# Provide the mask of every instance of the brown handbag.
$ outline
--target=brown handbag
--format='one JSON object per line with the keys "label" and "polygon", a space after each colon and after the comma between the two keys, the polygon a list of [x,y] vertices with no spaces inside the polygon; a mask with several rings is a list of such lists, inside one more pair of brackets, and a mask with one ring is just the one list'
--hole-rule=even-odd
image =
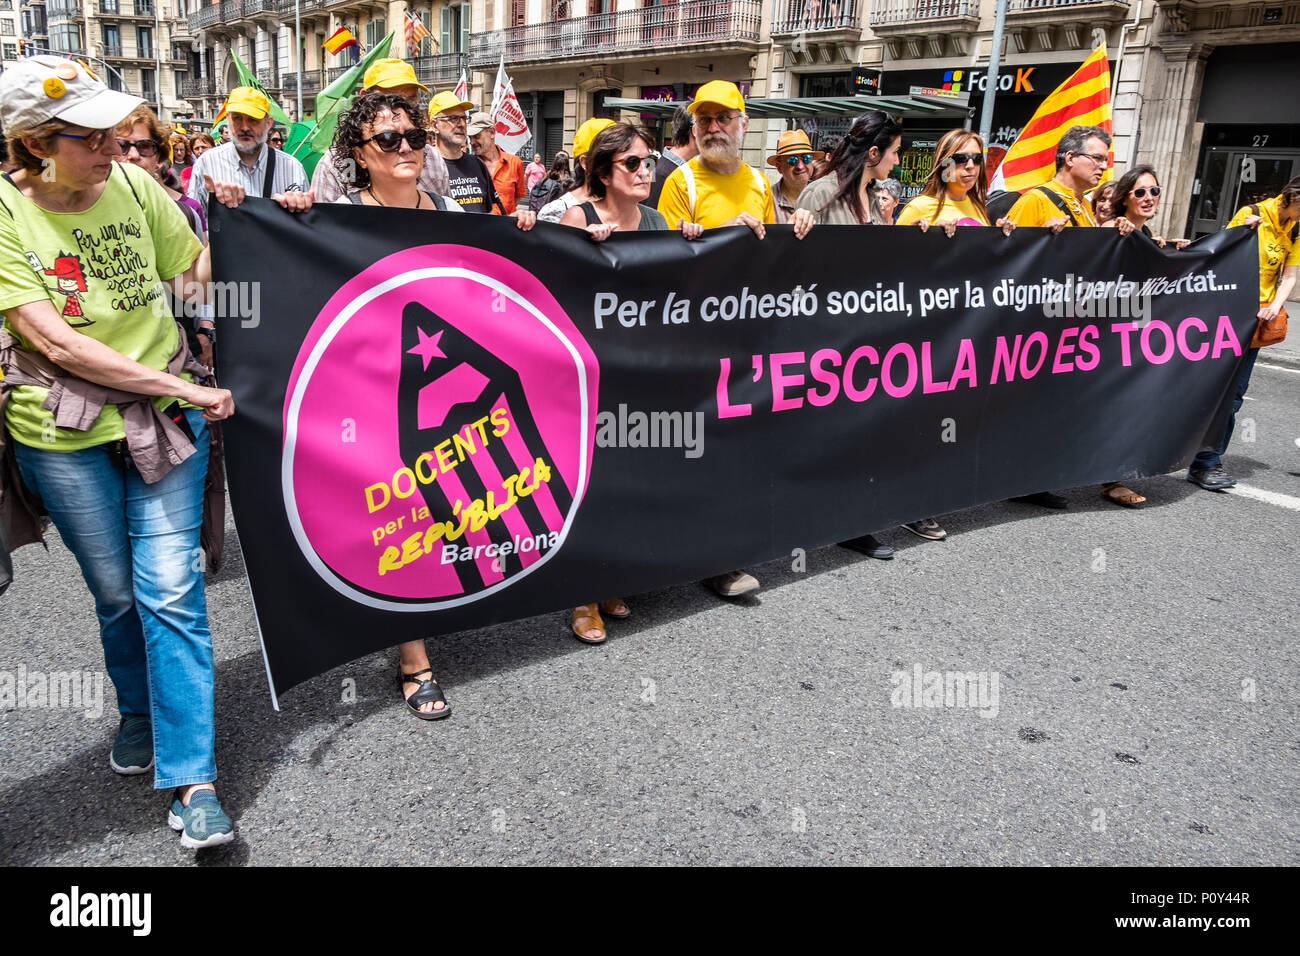
{"label": "brown handbag", "polygon": [[[1259,320],[1250,343],[1250,348],[1258,348],[1280,343],[1286,338],[1288,327],[1288,316],[1284,306],[1278,310],[1278,314],[1272,320]],[[1300,237],[1300,223],[1292,227],[1290,238],[1293,243]],[[1257,218],[1261,215],[1258,204],[1251,204],[1249,208]],[[1271,301],[1261,303],[1261,308],[1271,304]]]}
{"label": "brown handbag", "polygon": [[1283,306],[1274,318],[1269,320],[1259,320],[1250,344],[1251,349],[1277,344],[1283,341],[1286,337],[1288,329],[1288,314]]}

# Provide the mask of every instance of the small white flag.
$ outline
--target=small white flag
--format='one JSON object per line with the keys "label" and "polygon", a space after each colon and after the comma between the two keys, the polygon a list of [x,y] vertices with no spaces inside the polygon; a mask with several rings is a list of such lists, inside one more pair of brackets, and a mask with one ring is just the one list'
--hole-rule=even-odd
{"label": "small white flag", "polygon": [[502,55],[494,88],[492,104],[489,114],[495,122],[495,141],[498,148],[514,153],[525,146],[531,136],[527,121],[504,67],[504,58]]}
{"label": "small white flag", "polygon": [[462,101],[468,101],[469,91],[467,76],[463,69],[461,77],[454,90],[454,95]]}

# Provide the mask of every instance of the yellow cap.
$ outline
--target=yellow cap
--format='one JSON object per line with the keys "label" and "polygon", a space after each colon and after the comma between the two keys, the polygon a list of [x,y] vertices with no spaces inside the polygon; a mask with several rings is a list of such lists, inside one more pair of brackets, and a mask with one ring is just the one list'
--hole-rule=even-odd
{"label": "yellow cap", "polygon": [[705,103],[711,103],[730,109],[741,111],[745,108],[744,99],[736,85],[728,81],[715,80],[707,83],[700,87],[687,110],[693,114]]}
{"label": "yellow cap", "polygon": [[270,104],[266,96],[254,88],[245,86],[235,87],[231,92],[227,100],[226,109],[228,113],[239,113],[255,119],[260,119],[270,114]]}
{"label": "yellow cap", "polygon": [[458,98],[453,91],[442,91],[433,96],[429,104],[429,114],[431,118],[442,112],[458,108],[470,112],[475,109],[474,104]]}
{"label": "yellow cap", "polygon": [[613,120],[606,118],[593,118],[580,125],[575,135],[571,157],[575,159],[587,152],[596,136],[606,128],[615,125]]}
{"label": "yellow cap", "polygon": [[385,89],[410,85],[414,85],[427,92],[428,88],[419,82],[413,68],[401,58],[386,58],[375,61],[365,72],[362,85],[364,89]]}

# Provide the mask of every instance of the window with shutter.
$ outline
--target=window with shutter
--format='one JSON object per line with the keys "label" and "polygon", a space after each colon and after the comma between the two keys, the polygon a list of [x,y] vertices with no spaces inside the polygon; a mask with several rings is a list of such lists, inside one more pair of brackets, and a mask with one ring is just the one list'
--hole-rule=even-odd
{"label": "window with shutter", "polygon": [[432,9],[421,11],[418,15],[420,20],[429,34],[420,41],[419,52],[420,56],[430,56],[434,54],[434,45],[432,19]]}
{"label": "window with shutter", "polygon": [[469,41],[471,25],[471,3],[467,0],[458,7],[460,18],[460,29],[459,44],[457,52],[464,53],[468,52],[469,48]]}
{"label": "window with shutter", "polygon": [[440,52],[444,54],[456,52],[453,48],[453,36],[452,9],[448,6],[443,6],[440,10]]}
{"label": "window with shutter", "polygon": [[526,0],[512,0],[512,26],[522,26],[526,24],[527,17],[526,10]]}

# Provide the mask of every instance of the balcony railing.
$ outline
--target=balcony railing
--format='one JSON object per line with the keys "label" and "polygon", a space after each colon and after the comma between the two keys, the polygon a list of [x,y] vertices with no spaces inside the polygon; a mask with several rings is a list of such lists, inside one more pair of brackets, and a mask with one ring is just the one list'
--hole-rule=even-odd
{"label": "balcony railing", "polygon": [[773,35],[860,28],[860,9],[858,0],[773,0],[773,11],[770,31]]}
{"label": "balcony railing", "polygon": [[182,84],[182,95],[187,98],[193,97],[216,96],[214,79],[210,78],[186,79]]}
{"label": "balcony railing", "polygon": [[75,0],[51,0],[46,9],[48,22],[55,22],[61,20],[77,18],[81,16],[81,5]]}
{"label": "balcony railing", "polygon": [[256,76],[259,83],[266,89],[279,89],[279,74],[275,69],[263,68],[256,70]]}
{"label": "balcony railing", "polygon": [[[1115,3],[1117,0],[1010,0],[1008,10],[1048,10],[1057,8],[1090,5],[1096,5],[1106,3]],[[1127,6],[1127,0],[1118,0],[1118,2],[1123,2]]]}
{"label": "balcony railing", "polygon": [[326,70],[325,81],[327,85],[336,80],[349,70],[351,65],[331,67]]}
{"label": "balcony railing", "polygon": [[[239,0],[238,6],[240,18],[248,19],[260,14],[276,15],[280,14],[279,5],[279,0]],[[289,15],[292,16],[292,10]]]}
{"label": "balcony railing", "polygon": [[[324,11],[328,0],[298,0],[298,10],[301,15],[305,16],[309,14]],[[295,0],[276,0],[276,11],[286,22],[291,21],[295,14]]]}
{"label": "balcony railing", "polygon": [[196,35],[201,31],[220,22],[221,6],[217,3],[212,3],[203,6],[187,15],[187,24],[192,34]]}
{"label": "balcony railing", "polygon": [[119,58],[123,57],[123,47],[119,44],[105,44],[103,48],[103,56],[106,58]]}
{"label": "balcony railing", "polygon": [[[319,71],[303,72],[302,79],[302,90],[304,94],[317,92],[323,87]],[[293,71],[281,73],[281,88],[285,94],[290,95],[297,94],[299,74]]]}
{"label": "balcony railing", "polygon": [[555,60],[605,54],[641,53],[649,49],[713,43],[758,41],[762,13],[760,0],[683,0],[678,3],[528,25],[471,36],[468,58],[471,68],[495,65],[503,52],[507,61]]}
{"label": "balcony railing", "polygon": [[462,71],[467,69],[467,59],[465,54],[457,53],[418,57],[411,61],[419,81],[425,84],[443,84],[454,83],[459,80]]}
{"label": "balcony railing", "polygon": [[912,21],[954,17],[978,17],[978,0],[873,0],[869,19],[871,25],[901,25]]}

